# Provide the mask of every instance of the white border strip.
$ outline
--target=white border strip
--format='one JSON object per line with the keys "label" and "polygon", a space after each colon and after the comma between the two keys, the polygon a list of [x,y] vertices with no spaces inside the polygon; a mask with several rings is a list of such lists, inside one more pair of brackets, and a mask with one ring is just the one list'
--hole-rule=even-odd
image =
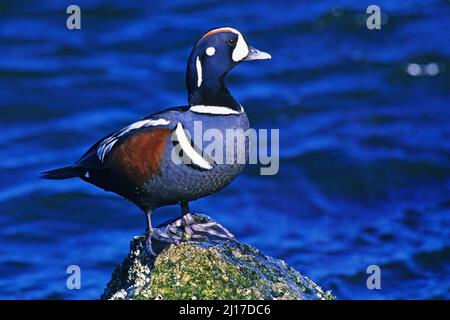
{"label": "white border strip", "polygon": [[191,145],[184,131],[183,125],[180,123],[178,123],[175,131],[176,137],[181,147],[184,152],[192,161],[192,163],[204,169],[210,170],[214,167],[208,162],[198,153],[195,150]]}

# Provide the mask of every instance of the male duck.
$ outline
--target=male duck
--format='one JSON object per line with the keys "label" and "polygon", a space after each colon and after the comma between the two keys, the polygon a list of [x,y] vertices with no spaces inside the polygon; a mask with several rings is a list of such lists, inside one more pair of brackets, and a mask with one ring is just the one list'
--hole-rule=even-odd
{"label": "male duck", "polygon": [[[249,46],[240,32],[230,27],[222,27],[208,31],[195,44],[189,58],[186,77],[189,106],[172,108],[150,115],[107,136],[92,146],[74,165],[42,173],[42,177],[49,179],[64,179],[78,177],[87,182],[122,196],[134,203],[145,212],[147,220],[147,249],[153,254],[151,238],[170,242],[182,240],[175,235],[153,228],[151,222],[151,214],[158,207],[180,203],[183,217],[176,221],[177,226],[183,225],[185,232],[195,238],[197,234],[233,237],[226,229],[214,222],[196,223],[190,214],[188,202],[209,195],[223,188],[239,175],[246,163],[227,162],[216,163],[210,155],[198,151],[200,146],[193,144],[191,138],[196,120],[201,123],[203,130],[214,129],[224,133],[228,129],[248,129],[249,125],[246,113],[242,107],[233,97],[225,85],[224,78],[232,68],[244,61],[270,59],[270,55]],[[173,157],[174,150],[188,160],[177,164]],[[234,150],[233,158],[239,157],[238,150]],[[248,149],[244,151],[247,158]]]}

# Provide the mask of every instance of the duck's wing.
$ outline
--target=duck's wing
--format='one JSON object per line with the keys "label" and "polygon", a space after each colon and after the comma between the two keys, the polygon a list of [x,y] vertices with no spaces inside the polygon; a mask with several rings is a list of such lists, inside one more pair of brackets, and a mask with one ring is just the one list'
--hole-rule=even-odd
{"label": "duck's wing", "polygon": [[[84,155],[75,163],[75,166],[90,169],[103,168],[107,165],[109,157],[113,154],[114,149],[119,145],[131,138],[138,135],[141,137],[145,136],[138,133],[151,132],[157,129],[174,129],[177,123],[171,119],[177,118],[173,114],[188,110],[188,107],[175,107],[148,116],[130,124],[117,131],[110,134],[100,140],[88,149]],[[149,140],[151,135],[147,134],[145,139]],[[152,134],[156,140],[156,136]]]}

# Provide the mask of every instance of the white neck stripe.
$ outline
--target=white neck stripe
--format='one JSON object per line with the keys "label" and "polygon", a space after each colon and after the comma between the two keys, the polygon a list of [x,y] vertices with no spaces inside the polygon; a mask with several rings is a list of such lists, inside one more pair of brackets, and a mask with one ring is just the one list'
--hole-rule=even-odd
{"label": "white neck stripe", "polygon": [[193,112],[207,114],[223,115],[234,114],[240,114],[244,111],[242,105],[240,111],[237,111],[227,107],[219,106],[214,106],[196,105],[192,105],[189,110]]}
{"label": "white neck stripe", "polygon": [[198,56],[197,55],[196,62],[197,79],[197,87],[200,87],[202,83],[202,66]]}

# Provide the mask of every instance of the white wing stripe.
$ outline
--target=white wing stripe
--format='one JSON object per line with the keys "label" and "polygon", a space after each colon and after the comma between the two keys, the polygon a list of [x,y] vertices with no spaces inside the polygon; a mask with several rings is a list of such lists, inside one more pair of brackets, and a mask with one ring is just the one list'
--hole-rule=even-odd
{"label": "white wing stripe", "polygon": [[151,118],[146,120],[141,120],[133,123],[117,132],[106,139],[100,144],[97,150],[97,155],[99,159],[103,162],[107,155],[111,150],[114,145],[118,140],[122,136],[132,130],[150,126],[167,125],[171,122],[169,120],[163,119],[152,120]]}
{"label": "white wing stripe", "polygon": [[184,131],[184,129],[181,123],[178,123],[175,131],[176,137],[183,151],[192,161],[192,163],[204,169],[205,169],[209,170],[213,168],[211,164],[207,161],[198,153],[195,150],[191,145],[189,140],[186,135]]}

